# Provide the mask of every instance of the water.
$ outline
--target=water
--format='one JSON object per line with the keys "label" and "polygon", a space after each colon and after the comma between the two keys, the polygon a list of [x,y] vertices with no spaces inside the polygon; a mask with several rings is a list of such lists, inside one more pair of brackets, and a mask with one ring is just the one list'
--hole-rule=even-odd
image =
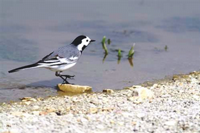
{"label": "water", "polygon": [[[64,73],[67,74],[76,75],[75,79],[69,81],[72,83],[92,86],[94,91],[100,91],[105,88],[118,89],[135,84],[141,83],[145,81],[158,79],[175,74],[186,73],[200,69],[200,1],[196,0],[178,0],[174,1],[170,0],[166,1],[162,0],[158,1],[154,0],[116,1],[90,1],[92,0],[80,1],[76,0],[70,1],[41,1],[37,0],[33,1],[11,1],[1,0],[0,3],[0,94],[0,102],[12,100],[16,100],[21,97],[28,96],[41,96],[56,95],[57,91],[54,87],[62,81],[53,75],[54,73],[45,69],[34,69],[11,74],[6,73],[8,70],[35,62],[59,47],[71,43],[74,38],[81,34],[87,35],[91,38],[97,40],[84,51],[83,55],[76,66]],[[111,39],[112,43],[108,47],[110,52],[103,63],[104,52],[100,43],[103,36]],[[133,68],[129,63],[126,56],[133,43],[136,43],[133,61]],[[119,64],[117,60],[117,53],[115,50],[121,48],[123,56]],[[26,86],[32,86],[27,89]],[[167,45],[167,50],[164,49]]]}

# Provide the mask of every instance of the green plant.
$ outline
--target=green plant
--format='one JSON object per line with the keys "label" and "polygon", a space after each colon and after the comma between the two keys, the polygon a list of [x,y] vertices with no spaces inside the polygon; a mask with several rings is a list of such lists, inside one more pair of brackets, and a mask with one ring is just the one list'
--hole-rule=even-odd
{"label": "green plant", "polygon": [[111,40],[109,38],[107,41],[108,46],[110,43],[111,45]]}
{"label": "green plant", "polygon": [[168,50],[168,46],[166,44],[164,48],[165,50],[166,52]]}
{"label": "green plant", "polygon": [[106,43],[106,36],[103,36],[102,42],[103,43],[101,44]]}
{"label": "green plant", "polygon": [[122,57],[121,50],[122,49],[118,49],[118,57]]}
{"label": "green plant", "polygon": [[102,40],[102,46],[105,51],[105,54],[108,54],[108,50],[106,44],[106,36],[104,36]]}
{"label": "green plant", "polygon": [[132,58],[135,52],[134,50],[135,44],[135,42],[129,51],[128,56],[128,58]]}

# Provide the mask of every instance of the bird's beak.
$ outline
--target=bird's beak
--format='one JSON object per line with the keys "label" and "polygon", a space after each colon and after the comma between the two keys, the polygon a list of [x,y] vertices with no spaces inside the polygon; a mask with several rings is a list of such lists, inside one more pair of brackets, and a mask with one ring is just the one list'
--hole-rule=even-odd
{"label": "bird's beak", "polygon": [[90,42],[94,42],[96,40],[90,40]]}

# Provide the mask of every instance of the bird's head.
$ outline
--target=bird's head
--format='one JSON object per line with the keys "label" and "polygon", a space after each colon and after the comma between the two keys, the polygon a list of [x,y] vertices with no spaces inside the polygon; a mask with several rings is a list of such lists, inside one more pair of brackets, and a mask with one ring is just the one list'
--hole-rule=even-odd
{"label": "bird's head", "polygon": [[88,37],[84,35],[81,35],[76,38],[74,40],[71,44],[75,45],[80,52],[82,52],[90,43],[96,41],[94,40],[93,40]]}

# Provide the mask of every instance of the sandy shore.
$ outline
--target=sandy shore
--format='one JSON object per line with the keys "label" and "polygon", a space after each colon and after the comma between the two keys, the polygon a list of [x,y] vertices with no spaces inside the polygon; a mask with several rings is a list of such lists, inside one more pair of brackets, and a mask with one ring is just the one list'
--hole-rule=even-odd
{"label": "sandy shore", "polygon": [[140,86],[136,86],[117,91],[110,91],[107,93],[95,93],[89,94],[85,93],[81,95],[71,96],[52,97],[44,99],[38,98],[39,99],[29,98],[25,99],[22,101],[9,104],[3,103],[0,107],[0,133],[28,133],[26,132],[49,133],[53,132],[56,133],[68,132],[73,133],[97,133],[106,132],[113,133],[149,132],[153,133],[155,132],[159,133],[164,132],[200,132],[200,72],[193,72],[187,75],[176,75],[171,79],[160,81],[144,83]]}

